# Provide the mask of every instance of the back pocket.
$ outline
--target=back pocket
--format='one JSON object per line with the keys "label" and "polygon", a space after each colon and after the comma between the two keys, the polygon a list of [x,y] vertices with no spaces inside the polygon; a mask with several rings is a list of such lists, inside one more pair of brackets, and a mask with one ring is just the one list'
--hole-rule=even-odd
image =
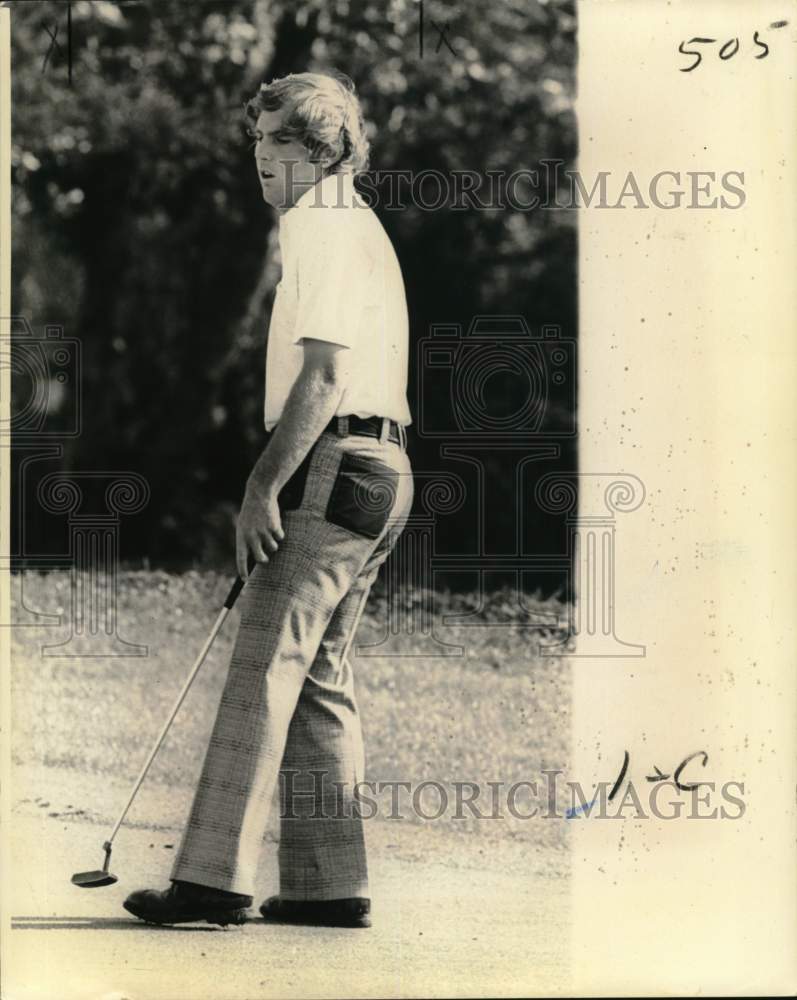
{"label": "back pocket", "polygon": [[399,473],[389,466],[375,459],[344,453],[326,509],[326,521],[373,540],[378,538],[387,524],[396,501]]}

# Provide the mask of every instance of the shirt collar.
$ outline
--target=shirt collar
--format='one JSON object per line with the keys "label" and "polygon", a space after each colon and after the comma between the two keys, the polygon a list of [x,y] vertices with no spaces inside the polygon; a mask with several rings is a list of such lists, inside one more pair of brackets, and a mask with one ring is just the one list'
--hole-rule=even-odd
{"label": "shirt collar", "polygon": [[353,174],[347,171],[342,173],[327,175],[301,195],[289,210],[279,216],[278,229],[278,239],[284,257],[297,233],[304,228],[300,224],[305,215],[296,209],[308,209],[320,207],[332,207],[353,206],[356,193]]}

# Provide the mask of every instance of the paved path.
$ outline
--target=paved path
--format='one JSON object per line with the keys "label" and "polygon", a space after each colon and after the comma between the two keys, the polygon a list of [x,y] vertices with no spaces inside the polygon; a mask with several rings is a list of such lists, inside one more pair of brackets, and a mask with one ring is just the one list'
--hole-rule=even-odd
{"label": "paved path", "polygon": [[[179,830],[152,818],[165,816],[171,824],[185,802],[171,790],[150,787],[116,840],[111,869],[120,877],[116,886],[84,891],[69,884],[72,872],[100,867],[107,827],[99,823],[107,799],[124,801],[124,786],[116,788],[96,777],[41,767],[33,772],[15,771],[16,805],[12,814],[10,868],[4,880],[4,915],[12,920],[5,942],[4,994],[10,1000],[92,998],[111,1000],[184,1000],[281,997],[522,996],[567,993],[569,885],[556,861],[534,844],[491,840],[407,823],[374,822],[368,827],[375,925],[362,931],[266,925],[257,914],[245,927],[222,929],[199,924],[172,928],[151,928],[130,917],[120,906],[127,893],[142,886],[164,887]],[[275,843],[265,843],[260,881],[264,896],[276,889]]]}

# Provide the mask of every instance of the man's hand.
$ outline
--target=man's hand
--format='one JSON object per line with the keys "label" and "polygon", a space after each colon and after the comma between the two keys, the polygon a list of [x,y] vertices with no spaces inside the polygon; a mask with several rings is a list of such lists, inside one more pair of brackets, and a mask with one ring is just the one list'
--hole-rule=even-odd
{"label": "man's hand", "polygon": [[280,490],[299,466],[332,417],[343,394],[348,373],[347,349],[338,344],[303,337],[304,352],[302,368],[291,389],[273,436],[250,474],[236,529],[236,560],[239,574],[244,581],[247,577],[247,559],[249,552],[257,562],[268,562],[268,555],[274,553],[284,538],[277,498]]}
{"label": "man's hand", "polygon": [[253,488],[251,483],[247,488],[243,503],[236,524],[236,559],[238,575],[244,580],[248,577],[248,557],[250,552],[256,562],[268,562],[268,556],[277,551],[279,543],[284,537],[276,491],[272,490],[261,491]]}

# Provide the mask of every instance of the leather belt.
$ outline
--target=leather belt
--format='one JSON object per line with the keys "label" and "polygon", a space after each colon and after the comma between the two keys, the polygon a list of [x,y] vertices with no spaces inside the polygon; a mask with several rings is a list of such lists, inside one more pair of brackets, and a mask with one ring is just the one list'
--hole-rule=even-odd
{"label": "leather belt", "polygon": [[383,423],[388,425],[386,439],[406,449],[406,433],[403,426],[392,420],[375,416],[364,418],[352,414],[344,416],[333,416],[324,431],[334,433],[343,438],[350,434],[381,439],[383,432]]}

